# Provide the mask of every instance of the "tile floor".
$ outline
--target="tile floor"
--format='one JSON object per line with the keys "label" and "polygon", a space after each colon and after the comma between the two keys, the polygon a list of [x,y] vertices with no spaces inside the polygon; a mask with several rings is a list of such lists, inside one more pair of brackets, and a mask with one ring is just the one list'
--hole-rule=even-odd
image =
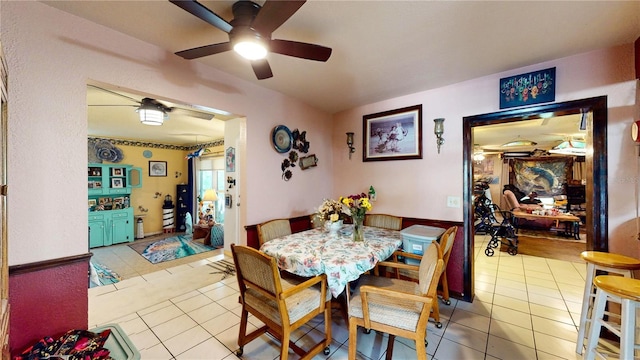
{"label": "tile floor", "polygon": [[[429,327],[427,352],[430,359],[579,359],[574,349],[586,268],[584,264],[521,255],[511,256],[502,251],[490,258],[483,254],[488,237],[478,235],[475,246],[475,283],[476,297],[473,303],[452,300],[452,305],[440,305],[443,328]],[[96,258],[121,274],[126,279],[118,283],[89,289],[89,328],[110,323],[119,324],[140,352],[142,359],[235,359],[240,313],[236,278],[232,276],[220,281],[222,275],[206,264],[225,258],[221,250],[203,259],[188,256],[188,263],[165,262],[159,270],[123,245],[93,250]],[[358,333],[358,358],[376,360],[385,357],[386,336],[375,332],[368,334]],[[347,359],[348,331],[344,321],[338,312],[333,312],[333,339],[330,356],[318,355],[318,359]],[[278,359],[279,344],[266,335],[245,346],[243,359]],[[300,345],[318,337],[323,328],[321,317],[310,326],[304,326],[292,338]],[[394,359],[415,359],[414,344],[398,337],[394,349]],[[255,318],[249,318],[250,330],[261,325]]]}

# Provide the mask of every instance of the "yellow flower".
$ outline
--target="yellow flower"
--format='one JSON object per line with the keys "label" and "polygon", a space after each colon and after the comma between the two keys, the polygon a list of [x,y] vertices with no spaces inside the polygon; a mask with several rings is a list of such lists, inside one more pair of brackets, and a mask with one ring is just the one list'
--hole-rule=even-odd
{"label": "yellow flower", "polygon": [[339,220],[339,215],[335,213],[334,213],[330,215],[330,220],[331,222],[335,222]]}

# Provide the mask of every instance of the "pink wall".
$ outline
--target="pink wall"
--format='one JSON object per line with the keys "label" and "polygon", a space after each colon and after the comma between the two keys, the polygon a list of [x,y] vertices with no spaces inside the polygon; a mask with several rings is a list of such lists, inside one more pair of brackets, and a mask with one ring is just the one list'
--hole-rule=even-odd
{"label": "pink wall", "polygon": [[[87,251],[87,219],[85,186],[86,144],[86,82],[90,79],[190,103],[223,109],[247,116],[247,126],[240,143],[246,144],[242,158],[246,159],[245,172],[237,183],[243,190],[241,225],[257,223],[270,218],[289,217],[313,212],[323,198],[361,192],[373,185],[379,193],[373,211],[420,218],[462,221],[462,208],[446,208],[447,196],[462,196],[462,116],[498,111],[497,83],[501,76],[557,66],[556,102],[607,95],[610,108],[608,129],[609,215],[610,241],[612,251],[638,256],[638,243],[635,239],[635,205],[629,198],[637,181],[637,156],[628,135],[632,119],[639,118],[633,69],[631,44],[534,65],[441,88],[403,96],[356,108],[331,116],[290,98],[193,62],[185,61],[156,47],[51,8],[41,2],[3,2],[0,28],[9,70],[9,160],[8,164],[9,202],[9,264],[15,265],[82,254]],[[362,115],[423,103],[423,159],[415,160],[362,163],[360,155],[362,150]],[[11,277],[12,319],[12,341],[36,337],[41,332],[50,332],[78,326],[77,316],[86,319],[86,303],[82,301],[64,317],[51,316],[51,324],[34,329],[22,322],[29,310],[43,303],[56,310],[67,305],[56,293],[40,292],[37,305],[31,298],[36,294],[33,284],[43,279]],[[319,166],[306,171],[297,171],[289,182],[282,181],[280,166],[283,156],[272,149],[269,139],[271,129],[279,124],[307,131],[313,153],[320,159]],[[440,155],[436,153],[433,118],[445,117],[445,142]],[[65,282],[59,286],[74,289],[87,284],[79,277],[54,274],[52,278]],[[357,152],[352,160],[348,160],[344,133],[348,131],[355,131]]]}
{"label": "pink wall", "polygon": [[[636,84],[633,72],[633,43],[616,47],[533,65],[440,88],[386,100],[352,109],[334,115],[334,172],[344,175],[334,179],[334,196],[360,191],[372,185],[377,189],[378,200],[374,205],[374,211],[421,218],[462,221],[463,208],[447,208],[447,196],[462,196],[462,117],[499,111],[498,82],[501,77],[556,66],[556,102],[560,102],[605,95],[609,97],[608,142],[609,213],[601,216],[608,216],[611,251],[639,257],[638,243],[635,239],[635,203],[629,200],[634,192],[634,184],[639,181],[636,150],[629,136],[630,126],[635,116],[640,118],[636,101]],[[423,104],[423,160],[368,162],[361,162],[362,142],[362,119],[363,115],[409,106]],[[433,118],[445,117],[445,141],[440,154],[437,153],[433,128]],[[344,143],[345,131],[354,131],[358,148],[354,158],[349,162]]]}

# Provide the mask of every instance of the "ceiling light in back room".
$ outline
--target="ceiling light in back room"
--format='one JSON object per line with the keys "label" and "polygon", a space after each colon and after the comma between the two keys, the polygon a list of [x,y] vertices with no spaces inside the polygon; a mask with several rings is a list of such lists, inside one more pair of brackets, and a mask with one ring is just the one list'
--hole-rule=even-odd
{"label": "ceiling light in back room", "polygon": [[521,139],[519,135],[518,138],[512,141],[510,141],[501,145],[502,147],[506,147],[525,146],[532,146],[537,145],[537,142],[536,142],[529,140]]}

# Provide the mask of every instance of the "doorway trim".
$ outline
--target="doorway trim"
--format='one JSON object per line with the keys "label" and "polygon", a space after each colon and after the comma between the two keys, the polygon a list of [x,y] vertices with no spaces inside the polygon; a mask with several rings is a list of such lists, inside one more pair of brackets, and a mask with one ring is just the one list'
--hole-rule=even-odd
{"label": "doorway trim", "polygon": [[587,212],[587,238],[586,249],[607,252],[608,248],[608,225],[607,216],[608,212],[607,177],[607,124],[608,120],[606,95],[598,97],[510,110],[485,114],[463,117],[463,215],[464,219],[463,274],[463,300],[471,302],[474,296],[474,266],[473,262],[474,250],[473,218],[472,204],[473,170],[472,166],[473,146],[472,128],[485,125],[537,119],[550,116],[558,116],[583,113],[592,113],[591,119],[587,123],[587,147],[591,146],[592,151],[587,153],[585,158],[587,182],[586,189],[586,200],[592,210]]}

